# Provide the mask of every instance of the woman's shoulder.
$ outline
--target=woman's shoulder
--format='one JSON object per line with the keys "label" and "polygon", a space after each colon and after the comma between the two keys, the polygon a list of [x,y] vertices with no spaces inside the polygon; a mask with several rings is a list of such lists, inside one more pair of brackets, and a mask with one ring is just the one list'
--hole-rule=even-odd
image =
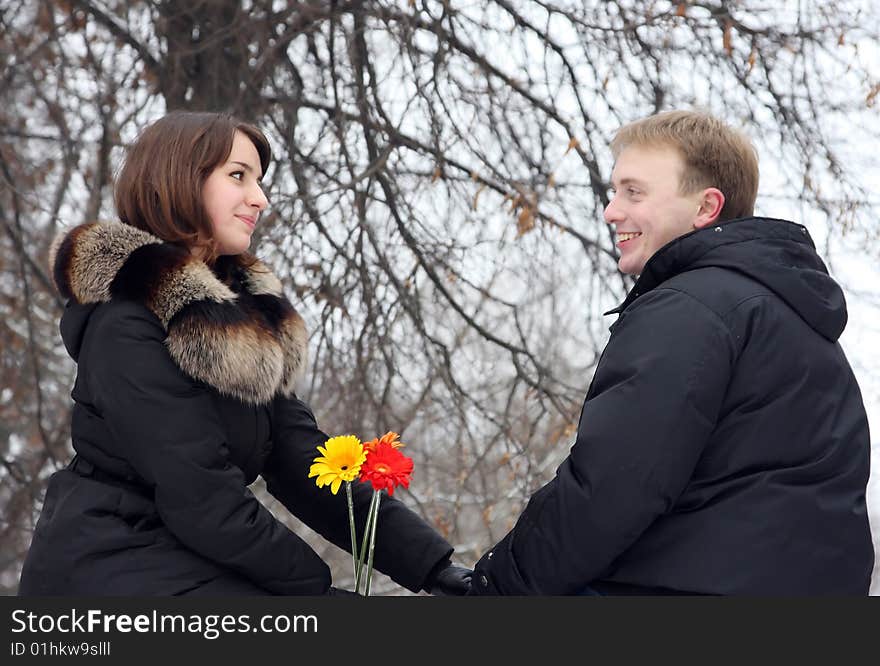
{"label": "woman's shoulder", "polygon": [[62,340],[68,353],[76,362],[80,362],[82,353],[85,348],[98,348],[99,352],[120,340],[131,339],[150,339],[161,343],[166,336],[157,317],[145,306],[134,301],[112,300],[104,302],[83,304],[71,301],[66,304],[59,326]]}
{"label": "woman's shoulder", "polygon": [[153,341],[163,343],[167,334],[158,317],[145,304],[133,300],[113,299],[96,306],[87,323],[89,336],[100,345],[114,346],[131,342]]}
{"label": "woman's shoulder", "polygon": [[96,307],[86,333],[78,363],[80,372],[86,372],[92,387],[106,397],[108,393],[116,391],[147,390],[156,395],[163,392],[171,396],[192,395],[193,390],[201,390],[199,382],[181,369],[168,346],[166,330],[156,315],[145,305],[135,301],[120,299],[113,299]]}

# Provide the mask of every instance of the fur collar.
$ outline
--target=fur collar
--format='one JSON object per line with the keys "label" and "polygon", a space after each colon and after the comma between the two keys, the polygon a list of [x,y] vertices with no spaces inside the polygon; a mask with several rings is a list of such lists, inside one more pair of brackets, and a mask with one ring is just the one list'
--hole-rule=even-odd
{"label": "fur collar", "polygon": [[121,223],[89,223],[65,231],[56,238],[50,251],[50,264],[56,286],[63,297],[81,304],[108,302],[112,299],[134,300],[141,303],[157,316],[167,333],[166,346],[177,365],[190,376],[206,383],[223,393],[253,404],[266,404],[278,393],[291,395],[296,380],[306,364],[307,334],[303,320],[283,295],[280,280],[260,261],[248,269],[235,268],[243,292],[237,293],[220,280],[205,263],[193,257],[183,248],[163,242],[151,234]]}

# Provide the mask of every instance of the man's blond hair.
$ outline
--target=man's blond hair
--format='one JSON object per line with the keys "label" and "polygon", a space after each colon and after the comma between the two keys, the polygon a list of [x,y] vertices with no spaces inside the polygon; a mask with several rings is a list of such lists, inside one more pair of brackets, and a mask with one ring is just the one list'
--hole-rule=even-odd
{"label": "man's blond hair", "polygon": [[725,203],[718,219],[722,221],[753,215],[759,177],[757,154],[750,140],[744,135],[713,116],[701,111],[678,110],[659,113],[627,124],[618,130],[610,145],[615,161],[624,149],[630,146],[647,147],[672,147],[678,151],[684,162],[684,170],[680,177],[680,193],[690,194],[707,187],[716,187],[725,195]]}

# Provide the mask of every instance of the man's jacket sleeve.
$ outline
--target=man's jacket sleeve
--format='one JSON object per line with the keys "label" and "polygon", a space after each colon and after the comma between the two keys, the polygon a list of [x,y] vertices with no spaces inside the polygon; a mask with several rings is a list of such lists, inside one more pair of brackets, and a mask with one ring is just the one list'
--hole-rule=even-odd
{"label": "man's jacket sleeve", "polygon": [[722,318],[691,296],[671,289],[657,289],[636,300],[614,325],[583,407],[575,443],[553,479],[533,495],[513,529],[477,563],[474,574],[473,594],[538,595],[579,594],[592,580],[597,580],[657,517],[670,510],[686,485],[717,420],[735,356],[735,346]]}

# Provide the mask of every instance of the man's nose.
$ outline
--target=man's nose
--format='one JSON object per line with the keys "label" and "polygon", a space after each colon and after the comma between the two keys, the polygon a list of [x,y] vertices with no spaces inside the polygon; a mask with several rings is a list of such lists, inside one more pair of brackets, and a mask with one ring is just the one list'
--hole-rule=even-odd
{"label": "man's nose", "polygon": [[616,196],[609,201],[604,210],[604,218],[607,224],[615,224],[622,219],[622,212],[616,202]]}

